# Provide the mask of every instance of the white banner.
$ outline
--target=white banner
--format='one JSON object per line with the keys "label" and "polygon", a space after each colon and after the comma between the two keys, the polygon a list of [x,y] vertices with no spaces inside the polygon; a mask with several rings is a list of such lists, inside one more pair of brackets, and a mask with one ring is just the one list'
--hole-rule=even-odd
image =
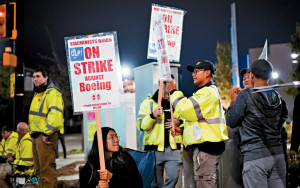
{"label": "white banner", "polygon": [[65,37],[66,52],[67,56],[69,74],[72,97],[74,113],[80,113],[86,111],[91,111],[101,109],[115,108],[120,106],[119,97],[120,92],[122,92],[122,86],[120,64],[116,32],[110,32],[108,33],[102,33],[90,35],[86,35],[71,37]]}
{"label": "white banner", "polygon": [[167,7],[159,5],[153,4],[152,5],[152,9],[150,27],[149,37],[148,50],[148,54],[147,58],[150,59],[157,59],[157,55],[154,38],[154,30],[153,26],[155,19],[158,15],[162,16],[162,19],[164,23],[164,27],[167,41],[167,46],[168,56],[170,61],[178,62],[180,61],[181,41],[182,37],[183,17],[185,15],[186,11],[180,9]]}
{"label": "white banner", "polygon": [[164,25],[162,21],[162,17],[161,15],[157,15],[153,20],[154,20],[153,29],[154,27],[154,35],[155,45],[157,53],[157,57],[159,72],[159,80],[165,81],[170,80],[171,80],[171,73],[168,55],[167,48],[167,41],[165,35],[164,29]]}

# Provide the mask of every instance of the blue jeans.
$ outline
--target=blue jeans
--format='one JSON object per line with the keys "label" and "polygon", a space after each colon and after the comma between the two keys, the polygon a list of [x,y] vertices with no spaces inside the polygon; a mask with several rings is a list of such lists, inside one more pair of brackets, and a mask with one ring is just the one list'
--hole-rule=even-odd
{"label": "blue jeans", "polygon": [[276,155],[259,159],[249,161],[245,161],[243,167],[243,175],[242,175],[245,188],[285,188],[286,186],[286,165],[285,161],[284,154],[278,154],[280,155]]}
{"label": "blue jeans", "polygon": [[[161,152],[159,151],[155,151],[156,163],[156,167],[157,187],[170,188],[174,188],[177,182],[179,174],[180,169],[182,164],[181,151],[182,150],[172,150],[171,147],[165,147],[165,151]],[[164,169],[165,171],[165,182],[164,179]]]}

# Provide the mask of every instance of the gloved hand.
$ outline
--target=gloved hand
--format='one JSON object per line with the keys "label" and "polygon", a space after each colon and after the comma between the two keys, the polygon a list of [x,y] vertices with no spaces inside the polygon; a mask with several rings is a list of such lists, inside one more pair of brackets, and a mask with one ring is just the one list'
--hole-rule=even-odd
{"label": "gloved hand", "polygon": [[5,157],[4,155],[0,157],[0,163],[6,163],[6,159],[7,161],[6,155]]}
{"label": "gloved hand", "polygon": [[26,166],[22,165],[17,165],[16,168],[16,170],[20,171],[24,171]]}

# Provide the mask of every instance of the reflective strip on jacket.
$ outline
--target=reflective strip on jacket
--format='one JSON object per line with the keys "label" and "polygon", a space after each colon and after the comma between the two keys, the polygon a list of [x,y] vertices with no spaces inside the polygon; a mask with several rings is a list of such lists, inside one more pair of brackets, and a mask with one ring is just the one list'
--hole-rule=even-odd
{"label": "reflective strip on jacket", "polygon": [[18,147],[16,151],[16,159],[14,160],[14,164],[18,165],[22,165],[27,167],[28,168],[24,171],[19,171],[15,173],[20,174],[24,174],[28,175],[32,174],[34,170],[34,165],[32,147],[32,143],[31,138],[29,133],[27,133],[20,141],[18,145]]}
{"label": "reflective strip on jacket", "polygon": [[218,142],[228,140],[228,134],[225,117],[220,100],[219,94],[217,88],[213,85],[210,86],[207,86],[200,89],[192,96],[188,98],[184,97],[183,93],[180,91],[176,91],[172,94],[170,98],[173,105],[176,110],[181,118],[185,119],[184,126],[183,138],[183,142],[184,146],[196,144],[200,144],[204,142]]}
{"label": "reflective strip on jacket", "polygon": [[49,86],[55,86],[55,85],[51,83],[45,91],[40,93],[36,93],[36,94],[33,99],[30,107],[29,116],[29,121],[30,133],[35,132],[39,132],[44,133],[48,135],[50,135],[57,131],[58,131],[63,127],[64,123],[63,113],[64,105],[61,92],[55,88],[53,87],[48,88],[50,87]]}
{"label": "reflective strip on jacket", "polygon": [[18,141],[19,137],[17,133],[13,131],[12,131],[11,135],[5,140],[4,138],[2,139],[0,149],[0,156],[6,155],[5,156],[10,153],[14,155],[16,151],[18,145]]}
{"label": "reflective strip on jacket", "polygon": [[[160,118],[154,119],[151,118],[150,115],[158,105],[152,98],[151,94],[147,99],[143,101],[140,107],[138,116],[136,124],[138,130],[143,131],[145,132],[144,137],[144,145],[156,145],[158,146],[157,150],[160,151],[164,151],[164,133],[165,129],[164,122],[164,111],[162,114]],[[169,139],[170,145],[172,149],[175,149],[174,139],[170,132],[169,135]],[[180,135],[181,136],[176,136],[176,143],[182,143],[182,136]],[[178,115],[175,111],[173,115],[176,119]]]}

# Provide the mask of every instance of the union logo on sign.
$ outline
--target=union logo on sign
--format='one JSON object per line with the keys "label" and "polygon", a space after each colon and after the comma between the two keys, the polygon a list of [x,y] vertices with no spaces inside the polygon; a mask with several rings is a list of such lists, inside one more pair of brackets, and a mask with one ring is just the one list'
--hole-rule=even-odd
{"label": "union logo on sign", "polygon": [[83,47],[76,47],[74,48],[70,48],[70,55],[71,61],[82,61],[84,60]]}
{"label": "union logo on sign", "polygon": [[92,99],[95,101],[98,100],[98,102],[101,98],[100,94],[96,94],[98,95],[92,95]]}

